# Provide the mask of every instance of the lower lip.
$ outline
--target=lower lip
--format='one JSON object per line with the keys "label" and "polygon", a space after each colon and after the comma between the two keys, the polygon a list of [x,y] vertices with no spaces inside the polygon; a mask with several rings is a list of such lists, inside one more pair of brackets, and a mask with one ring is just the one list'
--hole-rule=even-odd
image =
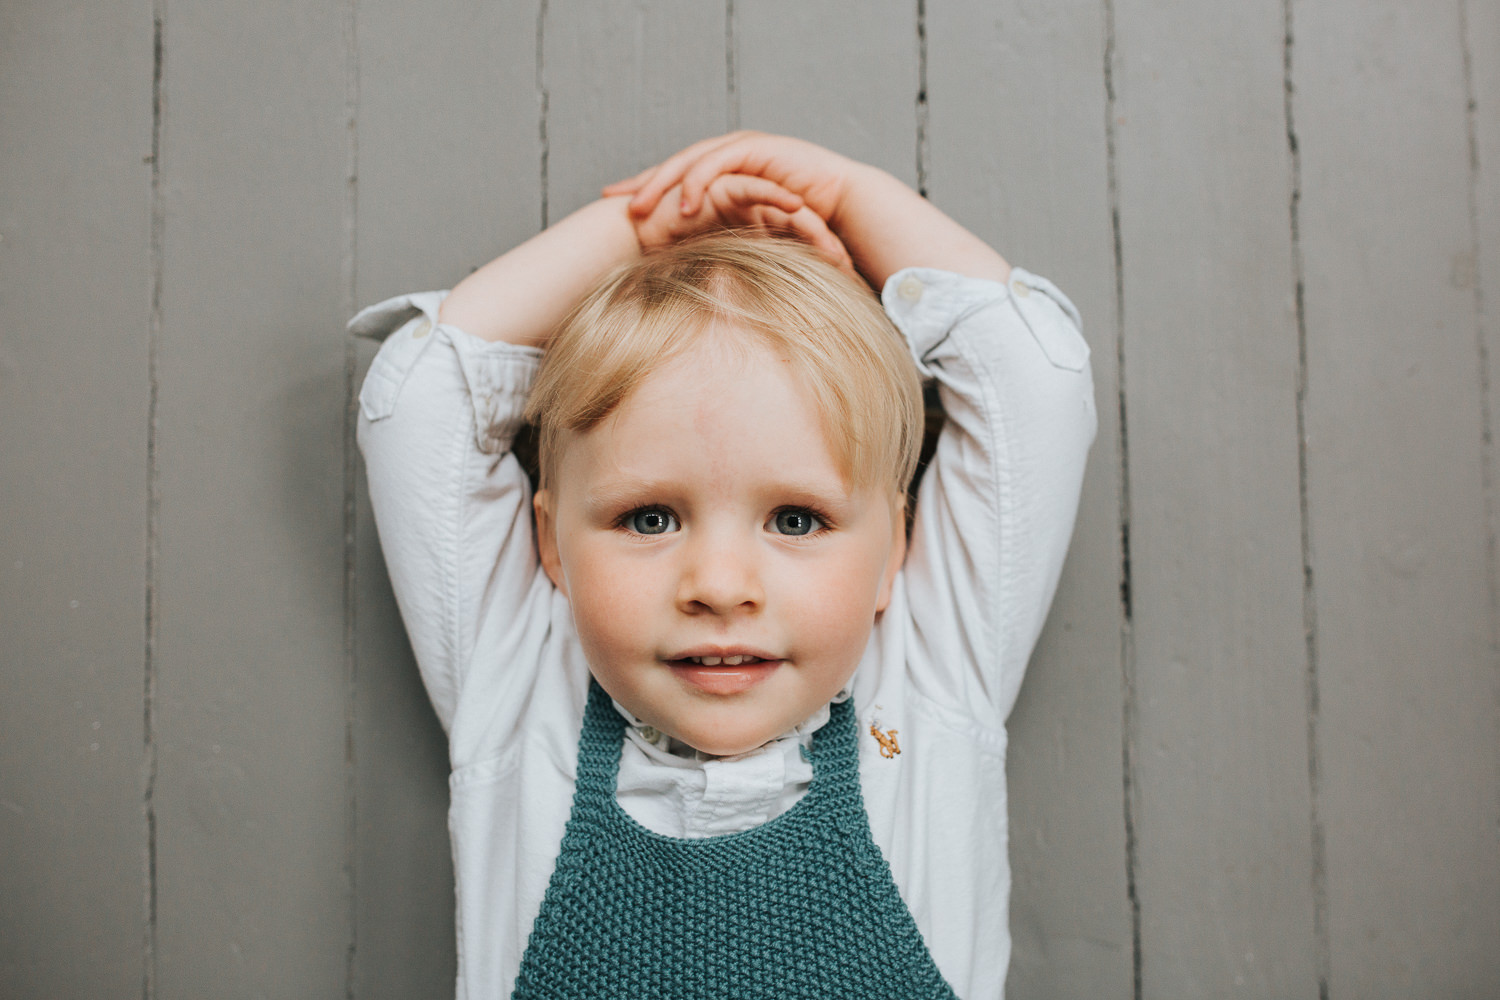
{"label": "lower lip", "polygon": [[770,676],[782,663],[778,660],[768,660],[751,664],[706,666],[678,661],[671,664],[672,673],[679,679],[705,693],[713,695],[735,695],[749,690]]}

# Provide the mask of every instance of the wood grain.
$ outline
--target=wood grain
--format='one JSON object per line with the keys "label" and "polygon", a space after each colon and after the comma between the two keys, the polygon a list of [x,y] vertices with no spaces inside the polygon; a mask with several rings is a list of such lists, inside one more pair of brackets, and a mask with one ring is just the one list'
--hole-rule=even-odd
{"label": "wood grain", "polygon": [[161,494],[158,671],[158,997],[335,996],[344,992],[350,939],[343,607],[343,452],[347,140],[345,8],[273,2],[254,5],[170,7],[165,24],[163,193],[165,209],[158,460]]}
{"label": "wood grain", "polygon": [[916,4],[909,0],[807,4],[792,0],[755,0],[734,4],[732,25],[735,111],[742,127],[800,136],[889,171],[910,185],[917,186],[918,105],[920,57]]}
{"label": "wood grain", "polygon": [[1118,384],[1115,375],[1117,331],[1106,139],[1105,19],[1099,3],[1012,2],[998,5],[974,2],[928,6],[927,20],[927,184],[932,200],[1019,264],[1054,279],[1081,309],[1090,346],[1100,422],[1070,556],[1049,620],[1011,719],[1009,759],[1012,966],[1006,993],[1011,998],[1129,996],[1133,981],[1132,927],[1127,892],[1123,793]]}
{"label": "wood grain", "polygon": [[1318,744],[1327,850],[1330,988],[1334,996],[1485,995],[1500,981],[1500,847],[1494,834],[1500,809],[1500,743],[1482,468],[1484,428],[1477,357],[1472,225],[1462,34],[1455,6],[1416,9],[1399,3],[1331,3],[1295,7],[1297,118],[1303,165],[1303,253],[1306,261],[1308,498],[1317,600]]}
{"label": "wood grain", "polygon": [[1115,124],[1123,275],[1123,381],[1126,399],[1132,660],[1129,733],[1142,996],[1230,995],[1310,997],[1318,995],[1308,743],[1307,650],[1305,642],[1296,397],[1299,369],[1290,214],[1292,172],[1285,118],[1283,11],[1278,2],[1259,1],[1212,9],[1183,3],[1115,7]]}
{"label": "wood grain", "polygon": [[[359,7],[354,304],[364,306],[401,292],[452,286],[474,268],[537,231],[541,218],[541,102],[537,85],[536,4],[503,5],[462,0],[419,6],[368,0]],[[385,570],[362,476],[355,485],[354,746],[356,824],[353,861],[356,895],[352,990],[360,999],[451,996],[456,972],[453,870],[447,824],[447,743],[420,682]],[[376,345],[361,341],[354,387],[360,384]]]}
{"label": "wood grain", "polygon": [[146,830],[143,806],[143,713],[147,540],[150,287],[151,20],[149,2],[63,3],[0,7],[0,242],[0,537],[0,901],[0,996],[135,996],[144,980]]}
{"label": "wood grain", "polygon": [[598,196],[603,185],[631,175],[695,141],[725,131],[728,121],[725,6],[689,0],[633,0],[615,4],[580,5],[549,3],[542,33],[542,79],[547,101],[546,190],[548,220],[555,221]]}

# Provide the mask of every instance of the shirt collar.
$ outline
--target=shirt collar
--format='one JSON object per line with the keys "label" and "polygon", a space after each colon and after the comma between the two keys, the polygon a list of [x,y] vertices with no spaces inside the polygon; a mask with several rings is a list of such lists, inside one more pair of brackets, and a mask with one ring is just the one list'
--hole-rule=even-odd
{"label": "shirt collar", "polygon": [[[703,754],[692,747],[650,726],[623,707],[618,701],[611,699],[614,709],[628,724],[632,740],[641,744],[648,753],[653,749],[659,753],[664,752],[676,757],[703,760],[716,759],[713,755]],[[843,702],[852,695],[846,686],[832,698],[830,702],[821,706],[805,720],[762,746],[738,756],[756,753],[787,740],[796,740],[806,745],[810,744],[811,736],[829,720],[831,704]]]}

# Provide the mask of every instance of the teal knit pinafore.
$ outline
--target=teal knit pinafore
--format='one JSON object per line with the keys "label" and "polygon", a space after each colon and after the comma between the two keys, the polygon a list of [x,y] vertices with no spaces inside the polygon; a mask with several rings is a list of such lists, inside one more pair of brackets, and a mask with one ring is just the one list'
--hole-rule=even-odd
{"label": "teal knit pinafore", "polygon": [[869,831],[859,783],[855,713],[851,700],[833,705],[830,720],[813,736],[811,754],[814,773],[810,789],[791,810],[751,830],[703,839],[677,839],[648,831],[617,806],[615,790],[625,723],[599,685],[592,682],[580,742],[575,796],[558,860],[515,981],[514,998],[641,1000],[896,998],[956,998],[936,967]]}

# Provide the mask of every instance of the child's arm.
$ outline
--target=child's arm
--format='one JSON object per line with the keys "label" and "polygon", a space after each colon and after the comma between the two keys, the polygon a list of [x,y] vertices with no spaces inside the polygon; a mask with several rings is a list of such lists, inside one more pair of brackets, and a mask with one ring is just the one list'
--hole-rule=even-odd
{"label": "child's arm", "polygon": [[835,260],[847,263],[848,256],[819,216],[804,207],[802,199],[770,180],[743,175],[713,177],[695,192],[694,208],[689,214],[679,211],[671,198],[641,213],[628,213],[626,197],[606,197],[581,209],[471,274],[454,288],[442,305],[441,320],[485,340],[541,347],[554,328],[607,271],[638,256],[645,249],[716,228],[735,226],[791,230]]}
{"label": "child's arm", "polygon": [[548,334],[605,272],[641,253],[623,198],[606,198],[587,205],[474,272],[453,288],[441,307],[441,320],[487,341],[502,341],[524,346],[543,346]]}
{"label": "child's arm", "polygon": [[680,185],[680,212],[686,216],[700,211],[704,190],[724,175],[745,174],[768,179],[800,197],[846,245],[860,273],[878,290],[890,275],[908,266],[932,267],[1005,283],[1011,268],[999,254],[893,176],[802,140],[751,132],[739,132],[693,145],[655,167],[605,189],[609,195],[632,194],[631,211],[642,216],[655,216],[674,199],[663,196]]}

